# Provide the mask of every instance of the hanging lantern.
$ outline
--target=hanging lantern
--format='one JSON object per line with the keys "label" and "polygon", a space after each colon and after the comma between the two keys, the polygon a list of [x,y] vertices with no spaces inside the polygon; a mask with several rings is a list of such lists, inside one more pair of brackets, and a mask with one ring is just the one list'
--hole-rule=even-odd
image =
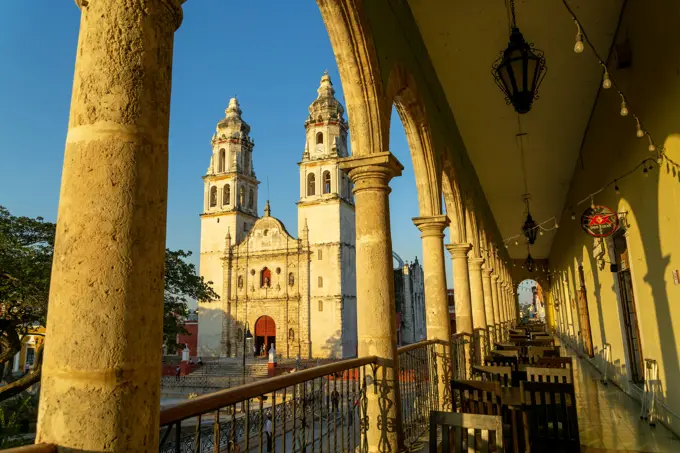
{"label": "hanging lantern", "polygon": [[546,73],[547,67],[543,52],[534,48],[532,44],[526,42],[516,24],[514,0],[510,0],[510,4],[512,16],[511,33],[508,46],[493,65],[492,73],[496,83],[506,96],[506,102],[513,105],[517,113],[524,114],[530,111],[534,100],[538,98],[538,89]]}
{"label": "hanging lantern", "polygon": [[533,245],[536,239],[538,230],[536,222],[533,219],[530,213],[531,212],[527,212],[527,217],[523,225],[522,229],[523,233],[527,240],[529,244]]}
{"label": "hanging lantern", "polygon": [[524,265],[528,272],[533,272],[535,265],[534,260],[529,252],[527,257],[524,263]]}

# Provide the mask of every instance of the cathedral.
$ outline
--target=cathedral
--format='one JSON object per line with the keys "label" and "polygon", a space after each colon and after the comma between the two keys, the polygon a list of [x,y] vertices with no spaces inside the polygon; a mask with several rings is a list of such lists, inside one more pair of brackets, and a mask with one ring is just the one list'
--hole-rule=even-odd
{"label": "cathedral", "polygon": [[317,97],[309,108],[309,116],[305,122],[306,144],[299,166],[298,237],[293,237],[280,220],[273,216],[267,200],[262,218],[258,216],[258,184],[253,163],[254,143],[250,136],[250,126],[243,120],[240,106],[236,98],[232,98],[212,138],[212,156],[204,181],[204,204],[201,219],[200,275],[210,282],[221,300],[209,303],[199,302],[198,354],[204,356],[241,356],[244,352],[244,335],[252,334],[244,353],[251,355],[267,353],[273,345],[277,354],[286,357],[325,357],[340,358],[356,355],[357,340],[356,327],[355,224],[352,183],[339,168],[339,159],[348,156],[347,141],[348,126],[343,117],[344,108],[336,98],[330,77],[325,73],[321,79]]}

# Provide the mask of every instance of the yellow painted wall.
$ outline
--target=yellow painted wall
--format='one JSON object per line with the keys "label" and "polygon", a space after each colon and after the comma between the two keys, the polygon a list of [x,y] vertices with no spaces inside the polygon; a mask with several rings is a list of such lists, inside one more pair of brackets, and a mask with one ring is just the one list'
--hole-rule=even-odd
{"label": "yellow painted wall", "polygon": [[[645,158],[654,157],[648,150],[647,138],[636,138],[636,125],[633,116],[622,117],[619,113],[621,100],[615,89],[600,92],[582,152],[582,162],[577,163],[558,232],[551,250],[549,266],[559,272],[552,276],[551,287],[553,298],[562,302],[555,314],[559,330],[566,330],[565,323],[573,322],[572,336],[580,330],[577,306],[571,307],[578,285],[578,264],[583,264],[593,342],[597,353],[605,342],[611,344],[612,360],[618,374],[615,379],[621,387],[633,394],[637,391],[628,385],[627,355],[625,351],[617,280],[606,262],[602,270],[593,256],[594,241],[581,230],[579,222],[570,220],[572,206],[578,217],[589,204],[574,205],[605,184],[631,170]],[[672,272],[680,267],[680,168],[655,163],[647,178],[640,167],[630,176],[617,182],[622,194],[617,197],[613,186],[596,195],[595,202],[627,213],[627,240],[644,358],[658,360],[663,391],[662,400],[671,411],[680,413],[680,364],[680,285],[674,285]],[[680,26],[680,2],[652,1],[628,2],[617,40],[630,39],[633,62],[630,68],[617,70],[614,64],[609,64],[609,71],[627,98],[631,113],[636,113],[659,146],[664,146],[669,157],[680,163],[680,39],[669,39]],[[680,419],[663,409],[662,418],[676,433],[680,432]],[[587,51],[580,55],[574,54],[573,58],[590,58],[597,64],[592,54]],[[604,257],[610,262],[608,246]],[[572,340],[580,343],[577,334]]]}

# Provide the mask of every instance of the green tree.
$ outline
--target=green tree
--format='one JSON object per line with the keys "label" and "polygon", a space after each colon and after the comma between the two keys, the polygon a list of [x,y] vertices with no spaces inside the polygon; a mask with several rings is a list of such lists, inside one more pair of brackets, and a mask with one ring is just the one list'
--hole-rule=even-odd
{"label": "green tree", "polygon": [[[33,325],[45,325],[47,312],[50,277],[56,226],[40,217],[34,218],[12,216],[6,208],[0,206],[0,380],[4,374],[4,366],[10,366],[14,356],[21,348],[21,338]],[[173,251],[166,249],[165,265],[164,320],[164,342],[174,344],[177,333],[186,333],[182,323],[188,312],[187,304],[190,298],[208,302],[218,299],[209,282],[197,275],[195,266],[185,260],[192,254],[181,250]],[[40,380],[42,357],[42,347],[37,352],[33,371],[8,385],[0,387],[0,401],[13,397]]]}

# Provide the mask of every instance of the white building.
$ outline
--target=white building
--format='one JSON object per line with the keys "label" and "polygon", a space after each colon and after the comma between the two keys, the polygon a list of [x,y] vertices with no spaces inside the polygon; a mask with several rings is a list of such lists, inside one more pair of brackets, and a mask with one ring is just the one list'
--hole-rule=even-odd
{"label": "white building", "polygon": [[356,354],[355,219],[351,183],[339,168],[339,159],[347,156],[347,123],[343,118],[344,108],[335,97],[330,78],[326,72],[321,80],[317,98],[311,105],[306,123],[306,143],[300,166],[300,199],[298,203],[298,239],[291,236],[281,222],[272,216],[268,201],[262,217],[258,218],[257,189],[259,182],[254,175],[252,154],[254,145],[236,99],[231,99],[224,119],[219,122],[213,139],[211,163],[205,176],[204,211],[202,215],[200,273],[222,298],[216,303],[199,303],[199,356],[241,355],[244,329],[252,331],[257,352],[262,354],[275,342],[277,353],[287,357],[348,357]]}
{"label": "white building", "polygon": [[426,331],[424,298],[424,276],[423,269],[416,257],[413,263],[400,264],[400,266],[394,270],[395,286],[395,293],[397,317],[399,324],[397,327],[398,335],[398,343],[401,345],[410,344],[426,339]]}

